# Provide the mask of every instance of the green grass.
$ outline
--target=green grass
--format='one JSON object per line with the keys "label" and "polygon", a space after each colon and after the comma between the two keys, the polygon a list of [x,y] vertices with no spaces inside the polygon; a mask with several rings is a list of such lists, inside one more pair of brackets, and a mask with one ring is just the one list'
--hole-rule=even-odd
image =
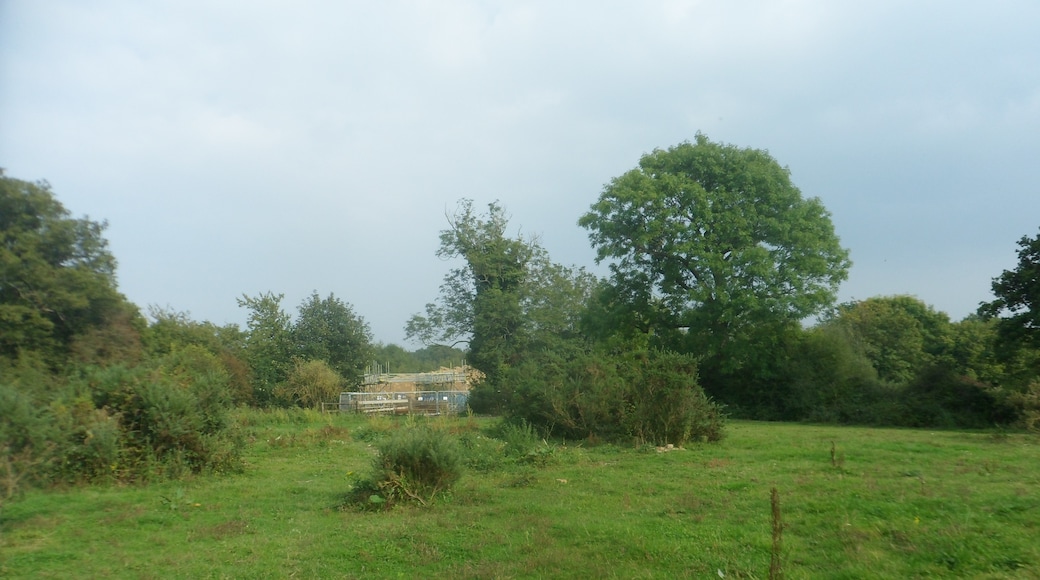
{"label": "green grass", "polygon": [[[1031,436],[732,422],[725,441],[661,454],[653,450],[563,443],[538,464],[488,463],[490,470],[467,472],[452,493],[426,508],[401,506],[389,511],[366,512],[343,506],[351,480],[369,472],[376,439],[407,421],[285,413],[240,415],[250,436],[244,474],[133,487],[93,487],[29,492],[0,511],[0,578],[288,578],[719,578],[767,578],[772,547],[770,489],[778,488],[784,525],[782,563],[786,578],[1038,578],[1040,568],[1040,444]],[[454,432],[488,431],[490,421],[463,418],[438,424]]]}

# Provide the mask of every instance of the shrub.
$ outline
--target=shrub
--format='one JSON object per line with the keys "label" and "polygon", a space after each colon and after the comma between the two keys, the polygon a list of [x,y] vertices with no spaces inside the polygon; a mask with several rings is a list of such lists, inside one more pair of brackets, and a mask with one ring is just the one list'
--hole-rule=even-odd
{"label": "shrub", "polygon": [[563,355],[553,350],[534,354],[520,365],[513,368],[508,376],[514,395],[508,414],[511,422],[525,422],[551,435],[577,439],[593,437],[611,438],[623,435],[620,415],[625,388],[623,381],[618,375],[616,364],[607,357],[596,353],[580,352]]}
{"label": "shrub", "polygon": [[581,352],[564,357],[549,352],[536,355],[510,375],[514,383],[515,400],[510,412],[514,420],[524,420],[545,432],[566,437],[599,440],[633,439],[639,442],[681,445],[691,440],[718,441],[723,435],[724,419],[721,409],[706,396],[697,381],[696,362],[692,357],[669,352],[651,351],[609,355],[605,353]]}
{"label": "shrub", "polygon": [[628,433],[638,441],[661,445],[668,444],[681,445],[689,441],[719,441],[723,437],[724,419],[721,408],[709,399],[698,384],[696,361],[690,356],[666,351],[653,353],[643,357],[639,357],[627,366],[629,381],[624,422]]}
{"label": "shrub", "polygon": [[0,383],[0,503],[14,496],[27,486],[46,479],[53,455],[53,441],[57,435],[52,423],[39,410],[30,397],[11,386]]}
{"label": "shrub", "polygon": [[1008,402],[1018,413],[1020,426],[1033,433],[1040,433],[1040,380],[1034,380],[1024,392],[1015,392],[1008,396]]}
{"label": "shrub", "polygon": [[446,433],[423,426],[398,431],[378,444],[379,453],[374,463],[374,473],[371,480],[388,506],[401,501],[413,501],[425,505],[439,494],[451,488],[461,476],[463,457],[456,441]]}
{"label": "shrub", "polygon": [[[123,478],[178,477],[181,473],[209,470],[227,471],[236,468],[241,442],[230,427],[229,409],[230,399],[226,373],[215,356],[198,347],[189,346],[165,356],[153,367],[142,366],[131,368],[118,366],[86,370],[82,381],[96,408],[118,418],[123,440],[123,450],[120,460]],[[97,471],[91,462],[84,466],[93,474]]]}
{"label": "shrub", "polygon": [[907,426],[922,427],[941,427],[984,428],[999,424],[1009,424],[1015,420],[1015,412],[1004,401],[998,390],[964,376],[956,374],[945,368],[936,366],[926,370],[905,388],[903,395],[908,416]]}
{"label": "shrub", "polygon": [[126,467],[123,457],[124,438],[118,416],[105,409],[98,409],[88,397],[79,396],[68,400],[57,400],[52,403],[49,410],[60,433],[60,443],[57,448],[58,461],[56,475],[67,482],[117,479]]}
{"label": "shrub", "polygon": [[508,421],[510,420],[501,421],[492,432],[493,436],[503,442],[503,454],[515,458],[524,456],[531,452],[538,445],[541,438],[532,425],[523,419]]}
{"label": "shrub", "polygon": [[276,396],[305,407],[320,408],[322,402],[331,402],[337,399],[343,389],[344,379],[323,360],[305,360],[297,359],[284,385],[279,386],[275,391]]}

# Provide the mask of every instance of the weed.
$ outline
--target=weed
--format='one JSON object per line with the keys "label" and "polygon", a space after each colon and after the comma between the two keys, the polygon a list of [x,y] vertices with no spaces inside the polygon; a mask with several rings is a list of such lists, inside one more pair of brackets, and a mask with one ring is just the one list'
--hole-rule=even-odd
{"label": "weed", "polygon": [[831,465],[835,468],[840,471],[844,471],[845,458],[844,453],[837,453],[835,442],[831,440],[830,455]]}

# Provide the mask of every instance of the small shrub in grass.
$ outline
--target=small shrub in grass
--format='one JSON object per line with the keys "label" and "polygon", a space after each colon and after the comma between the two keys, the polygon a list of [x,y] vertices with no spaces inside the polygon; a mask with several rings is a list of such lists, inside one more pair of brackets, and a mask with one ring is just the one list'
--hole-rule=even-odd
{"label": "small shrub in grass", "polygon": [[462,475],[463,455],[456,440],[446,433],[424,425],[398,431],[377,445],[379,453],[375,460],[371,480],[357,483],[353,494],[355,501],[366,502],[390,507],[399,502],[414,502],[425,505],[434,499],[437,495],[450,489]]}
{"label": "small shrub in grass", "polygon": [[532,425],[522,418],[508,421],[503,421],[492,431],[492,435],[504,443],[504,451],[507,455],[515,458],[524,456],[536,448],[542,439]]}
{"label": "small shrub in grass", "polygon": [[481,472],[491,472],[504,466],[506,462],[505,443],[495,438],[489,437],[477,432],[468,431],[459,435],[459,441],[464,458],[464,464],[469,469]]}

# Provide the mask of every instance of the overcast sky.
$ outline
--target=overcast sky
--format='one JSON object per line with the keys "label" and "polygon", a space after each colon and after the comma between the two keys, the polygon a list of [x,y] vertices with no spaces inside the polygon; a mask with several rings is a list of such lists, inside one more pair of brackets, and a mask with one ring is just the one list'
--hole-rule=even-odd
{"label": "overcast sky", "polygon": [[1038,233],[1040,214],[1040,2],[1022,1],[596,1],[492,2],[441,0],[424,2],[0,0],[0,164],[12,178],[47,180],[72,214],[106,221],[121,290],[143,309],[156,304],[220,324],[245,322],[237,296],[284,292],[283,306],[291,314],[312,291],[346,300],[371,326],[377,341],[405,345],[403,328],[408,317],[436,298],[442,277],[453,264],[437,259],[438,233],[460,198],[471,198],[479,208],[499,199],[512,216],[512,233],[537,234],[556,262],[593,267],[594,252],[577,222],[610,179],[636,166],[641,154],[706,134],[711,140],[768,150],[790,173],[805,197],[820,197],[854,263],[841,300],[910,293],[959,320],[991,297],[990,280],[1015,264],[1018,238]]}

